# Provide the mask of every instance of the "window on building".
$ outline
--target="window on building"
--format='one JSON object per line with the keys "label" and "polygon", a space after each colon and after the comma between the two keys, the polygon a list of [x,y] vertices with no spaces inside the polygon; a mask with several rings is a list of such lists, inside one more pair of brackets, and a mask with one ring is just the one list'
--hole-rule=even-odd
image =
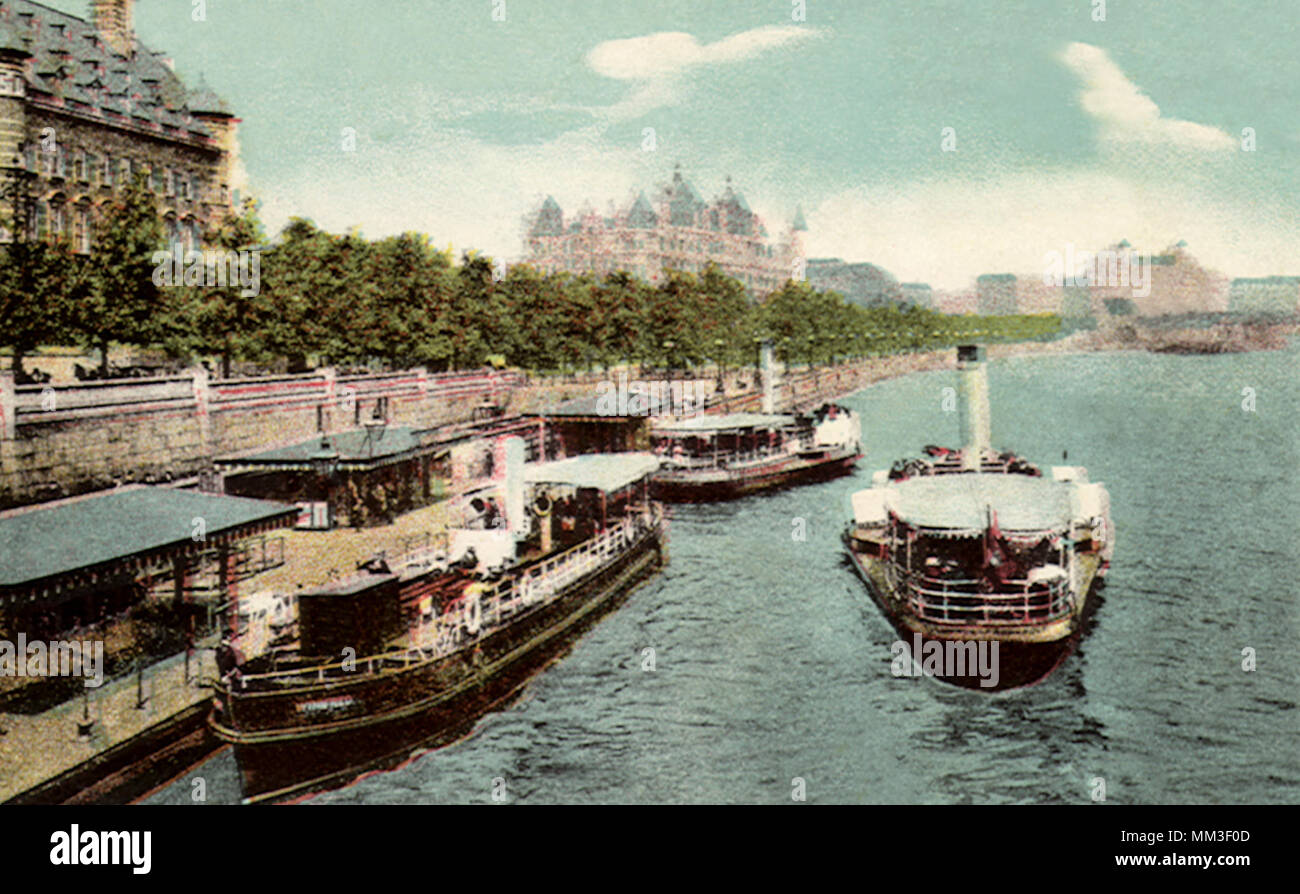
{"label": "window on building", "polygon": [[132,163],[131,159],[127,158],[121,160],[120,166],[121,180],[124,185],[128,185],[131,183],[133,174],[132,167]]}
{"label": "window on building", "polygon": [[76,251],[86,253],[90,251],[91,234],[90,229],[90,213],[88,208],[80,207],[75,211],[74,224],[74,235],[73,246]]}
{"label": "window on building", "polygon": [[112,187],[114,182],[114,161],[111,156],[107,156],[103,159],[101,174],[101,182],[103,186]]}
{"label": "window on building", "polygon": [[50,208],[50,229],[52,234],[57,235],[63,235],[65,228],[65,210],[64,205],[60,202],[53,202]]}
{"label": "window on building", "polygon": [[163,194],[165,189],[164,180],[164,171],[159,167],[155,166],[151,172],[151,177],[152,191],[157,194]]}
{"label": "window on building", "polygon": [[37,236],[44,236],[47,231],[48,221],[48,204],[43,201],[36,204],[35,217],[33,229]]}
{"label": "window on building", "polygon": [[84,180],[92,185],[96,185],[100,177],[101,167],[99,158],[94,153],[87,153],[84,160],[85,170],[85,175]]}
{"label": "window on building", "polygon": [[37,168],[36,148],[32,145],[27,145],[24,152],[25,164],[27,171],[36,172]]}

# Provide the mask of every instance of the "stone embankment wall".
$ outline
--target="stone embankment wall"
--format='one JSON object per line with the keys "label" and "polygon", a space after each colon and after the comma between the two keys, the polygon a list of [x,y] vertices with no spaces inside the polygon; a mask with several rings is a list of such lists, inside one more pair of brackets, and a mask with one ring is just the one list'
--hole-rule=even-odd
{"label": "stone embankment wall", "polygon": [[440,375],[413,370],[390,374],[338,377],[329,369],[305,375],[211,381],[202,369],[182,377],[81,383],[67,386],[15,386],[10,372],[0,370],[0,509],[107,488],[125,482],[166,482],[205,473],[215,456],[245,453],[300,442],[319,433],[353,428],[378,414],[390,424],[427,428],[468,420],[486,399],[507,407],[525,379],[517,373],[485,371]]}

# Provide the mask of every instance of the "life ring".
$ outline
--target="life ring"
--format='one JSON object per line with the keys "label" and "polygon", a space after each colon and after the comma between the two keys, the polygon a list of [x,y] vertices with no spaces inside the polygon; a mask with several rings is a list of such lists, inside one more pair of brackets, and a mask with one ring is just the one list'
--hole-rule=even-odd
{"label": "life ring", "polygon": [[463,610],[463,621],[466,631],[471,635],[477,635],[482,627],[481,585],[475,584],[467,588]]}
{"label": "life ring", "polygon": [[554,507],[553,501],[547,492],[543,491],[537,494],[533,503],[533,510],[536,515],[543,518],[549,516]]}

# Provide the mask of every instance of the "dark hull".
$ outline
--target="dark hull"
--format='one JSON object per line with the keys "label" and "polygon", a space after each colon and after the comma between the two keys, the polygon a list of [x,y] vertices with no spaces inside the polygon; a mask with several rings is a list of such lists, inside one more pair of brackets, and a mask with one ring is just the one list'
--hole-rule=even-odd
{"label": "dark hull", "polygon": [[[1095,604],[1094,592],[1100,584],[1101,577],[1094,577],[1085,598],[1083,610],[1064,636],[1051,640],[1034,642],[985,634],[989,640],[998,642],[996,684],[987,685],[990,681],[978,673],[946,674],[942,672],[924,674],[949,684],[985,692],[1005,691],[1037,684],[1049,677],[1075,650]],[[947,638],[930,635],[916,618],[898,608],[894,600],[889,599],[865,568],[859,556],[846,545],[847,556],[875,603],[907,646],[908,652],[915,663],[910,669],[914,676],[923,664],[930,642],[942,647],[947,643],[960,640],[956,637]],[[921,654],[915,654],[918,634],[920,638]]]}
{"label": "dark hull", "polygon": [[687,475],[657,474],[652,480],[652,495],[654,499],[665,502],[706,502],[728,500],[764,490],[828,480],[850,474],[861,454],[851,454],[812,460],[797,458],[781,463],[738,472],[732,477],[716,480],[703,477],[693,479]]}
{"label": "dark hull", "polygon": [[[384,704],[387,710],[376,716],[361,715],[350,728],[330,732],[314,729],[286,730],[273,741],[266,741],[268,729],[234,740],[246,801],[281,802],[347,784],[365,773],[397,767],[427,749],[440,747],[468,734],[482,715],[514,699],[532,676],[568,651],[575,641],[601,618],[618,607],[638,584],[655,573],[664,561],[662,529],[648,533],[639,544],[614,563],[572,586],[564,595],[484,638],[476,645],[408,672],[382,676],[353,691],[361,704]],[[313,697],[311,691],[285,696],[296,703]]]}

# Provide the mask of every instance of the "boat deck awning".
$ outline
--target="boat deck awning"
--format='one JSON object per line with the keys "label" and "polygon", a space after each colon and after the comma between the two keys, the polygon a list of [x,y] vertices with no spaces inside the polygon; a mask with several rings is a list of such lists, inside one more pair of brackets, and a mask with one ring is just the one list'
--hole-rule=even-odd
{"label": "boat deck awning", "polygon": [[796,418],[790,415],[745,413],[737,413],[715,416],[698,416],[654,427],[654,433],[667,435],[684,434],[700,435],[758,428],[763,429],[776,429],[789,427],[796,424]]}
{"label": "boat deck awning", "polygon": [[659,458],[649,453],[618,453],[614,454],[590,454],[552,462],[531,464],[524,466],[524,480],[530,484],[548,484],[581,488],[595,488],[607,493],[619,490],[637,482],[656,471],[661,463]]}
{"label": "boat deck awning", "polygon": [[168,487],[135,486],[47,506],[30,507],[0,515],[0,605],[24,597],[34,599],[101,580],[166,566],[174,560],[267,531],[294,526],[299,510],[295,506],[269,501],[214,495]]}
{"label": "boat deck awning", "polygon": [[1042,532],[1067,530],[1072,519],[1071,484],[1028,475],[968,473],[918,477],[895,483],[889,487],[888,505],[900,520],[913,527],[951,531],[984,531],[993,519],[1000,530],[1010,532]]}

